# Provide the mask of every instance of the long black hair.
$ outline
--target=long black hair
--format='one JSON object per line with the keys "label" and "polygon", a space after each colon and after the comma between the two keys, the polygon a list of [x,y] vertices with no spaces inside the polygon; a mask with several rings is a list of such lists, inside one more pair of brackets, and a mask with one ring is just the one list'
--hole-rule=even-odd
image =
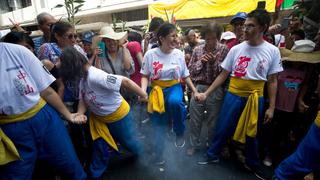
{"label": "long black hair", "polygon": [[79,52],[73,47],[71,46],[65,47],[60,57],[61,62],[60,73],[61,76],[64,80],[69,81],[74,81],[79,80],[87,75],[87,71],[86,71],[85,67],[88,63],[88,61],[86,57]]}

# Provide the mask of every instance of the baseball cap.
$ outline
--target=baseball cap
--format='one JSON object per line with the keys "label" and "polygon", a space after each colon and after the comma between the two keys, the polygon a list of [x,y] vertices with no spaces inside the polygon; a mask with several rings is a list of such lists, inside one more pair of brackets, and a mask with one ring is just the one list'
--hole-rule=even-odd
{"label": "baseball cap", "polygon": [[234,16],[233,16],[230,22],[230,24],[233,24],[236,19],[240,19],[245,20],[247,19],[247,13],[243,12],[239,12]]}
{"label": "baseball cap", "polygon": [[82,41],[84,41],[88,43],[92,43],[92,39],[95,34],[91,31],[86,31],[88,32],[84,32],[82,35]]}

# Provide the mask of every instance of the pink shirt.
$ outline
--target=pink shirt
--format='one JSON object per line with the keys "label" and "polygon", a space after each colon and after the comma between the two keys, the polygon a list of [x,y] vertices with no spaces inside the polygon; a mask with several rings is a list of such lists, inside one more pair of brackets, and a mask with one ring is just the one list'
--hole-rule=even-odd
{"label": "pink shirt", "polygon": [[276,109],[288,112],[293,112],[295,107],[297,97],[299,93],[301,86],[302,83],[305,78],[306,74],[306,71],[301,70],[293,68],[284,68],[283,72],[279,73],[278,82],[278,88],[276,102]]}
{"label": "pink shirt", "polygon": [[141,78],[142,76],[140,72],[141,67],[136,57],[138,53],[142,52],[141,46],[138,42],[134,41],[128,43],[127,47],[130,52],[132,59],[133,57],[135,71],[131,76],[130,74],[130,79],[134,81],[137,85],[141,86]]}

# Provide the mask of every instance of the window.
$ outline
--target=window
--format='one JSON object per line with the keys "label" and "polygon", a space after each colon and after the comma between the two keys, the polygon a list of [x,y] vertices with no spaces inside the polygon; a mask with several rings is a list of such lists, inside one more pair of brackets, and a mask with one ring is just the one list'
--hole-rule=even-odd
{"label": "window", "polygon": [[4,13],[13,11],[15,10],[24,8],[32,5],[31,0],[1,0],[0,3],[0,13]]}
{"label": "window", "polygon": [[114,16],[117,20],[128,21],[133,21],[144,20],[148,18],[148,10],[146,7],[145,9],[141,9],[135,10],[121,12],[115,13],[112,14],[113,18]]}

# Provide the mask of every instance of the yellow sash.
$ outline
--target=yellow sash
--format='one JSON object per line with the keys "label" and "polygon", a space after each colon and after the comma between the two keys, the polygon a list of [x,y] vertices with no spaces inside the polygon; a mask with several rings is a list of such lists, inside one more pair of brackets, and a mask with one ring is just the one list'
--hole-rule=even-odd
{"label": "yellow sash", "polygon": [[179,83],[179,81],[177,80],[155,80],[151,82],[153,88],[150,93],[148,101],[148,112],[151,113],[156,112],[160,113],[160,114],[165,112],[165,106],[164,97],[163,93],[162,88],[165,88],[170,87]]}
{"label": "yellow sash", "polygon": [[318,111],[317,116],[315,120],[315,124],[320,128],[320,111]]}
{"label": "yellow sash", "polygon": [[[5,134],[0,127],[0,165],[3,165],[13,161],[19,160],[21,159],[19,154],[15,146],[11,140]],[[1,125],[11,123],[22,121],[30,118],[37,114],[45,105],[47,103],[41,98],[37,104],[33,107],[27,111],[23,113],[15,115],[0,115],[0,123]]]}
{"label": "yellow sash", "polygon": [[113,113],[106,116],[99,116],[92,113],[90,115],[89,122],[91,135],[93,140],[95,140],[100,137],[104,139],[112,148],[118,151],[118,148],[106,124],[107,123],[112,123],[120,120],[126,116],[129,112],[130,111],[130,107],[126,100],[122,98],[122,103],[118,109],[114,112]]}
{"label": "yellow sash", "polygon": [[237,125],[236,130],[233,137],[234,140],[243,143],[245,143],[246,139],[246,136],[253,137],[255,137],[257,133],[258,115],[258,101],[260,96],[263,96],[263,92],[265,81],[248,80],[232,77],[230,81],[229,90],[229,92],[238,96],[244,97],[248,97],[248,99],[245,107],[241,115]]}

